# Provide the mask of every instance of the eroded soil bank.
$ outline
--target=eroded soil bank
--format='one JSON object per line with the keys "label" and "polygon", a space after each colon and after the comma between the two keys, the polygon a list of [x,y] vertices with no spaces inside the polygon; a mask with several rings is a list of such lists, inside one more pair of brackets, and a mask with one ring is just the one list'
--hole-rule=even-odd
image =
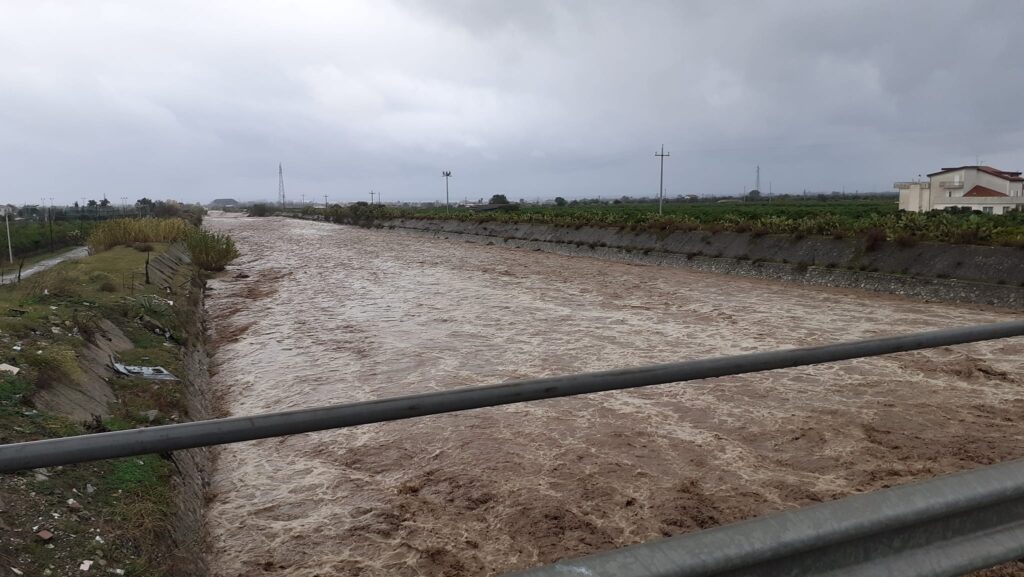
{"label": "eroded soil bank", "polygon": [[[1010,339],[810,367],[548,401],[220,447],[208,511],[211,572],[215,575],[364,576],[487,575],[715,525],[787,508],[1024,456],[1023,339]],[[510,380],[800,346],[1003,320],[1017,315],[992,309],[917,302],[875,293],[821,288],[477,244],[288,219],[212,217],[207,226],[233,235],[244,255],[210,286],[207,303],[214,348],[212,389],[224,413],[243,415]]]}

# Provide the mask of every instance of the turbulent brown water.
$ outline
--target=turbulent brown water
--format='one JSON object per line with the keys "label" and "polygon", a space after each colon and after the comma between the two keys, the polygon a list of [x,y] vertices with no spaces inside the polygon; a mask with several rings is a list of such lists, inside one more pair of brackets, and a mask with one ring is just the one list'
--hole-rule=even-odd
{"label": "turbulent brown water", "polygon": [[[1023,339],[1013,339],[810,367],[533,403],[225,446],[220,449],[209,508],[211,566],[217,576],[460,576],[492,574],[686,531],[1024,455]],[[670,268],[634,265],[295,220],[210,217],[207,226],[234,235],[244,255],[212,287],[207,300],[215,349],[214,388],[225,414],[244,415],[534,377],[833,342],[1008,319],[1009,313],[908,301],[888,296],[757,281]]]}

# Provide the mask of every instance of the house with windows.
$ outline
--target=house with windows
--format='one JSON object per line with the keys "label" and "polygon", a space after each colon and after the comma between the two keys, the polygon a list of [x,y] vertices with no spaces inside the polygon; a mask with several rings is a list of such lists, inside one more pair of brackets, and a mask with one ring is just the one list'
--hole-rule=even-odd
{"label": "house with windows", "polygon": [[1024,210],[1024,193],[1022,189],[1024,182],[1020,172],[1005,171],[982,165],[973,165],[945,168],[927,175],[928,181],[897,182],[894,186],[899,192],[899,209],[920,212],[956,207],[961,207],[991,214],[1003,214],[1012,210]]}

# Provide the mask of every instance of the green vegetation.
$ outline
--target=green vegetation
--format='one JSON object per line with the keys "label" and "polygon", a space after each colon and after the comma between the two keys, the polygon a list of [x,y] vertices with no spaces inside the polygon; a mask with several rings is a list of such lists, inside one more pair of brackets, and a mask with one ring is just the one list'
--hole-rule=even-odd
{"label": "green vegetation", "polygon": [[185,238],[185,243],[193,262],[205,270],[212,271],[219,271],[224,269],[226,265],[239,256],[238,252],[233,241],[229,235],[210,232],[203,229],[192,227]]}
{"label": "green vegetation", "polygon": [[379,220],[394,218],[400,218],[409,212],[403,209],[396,209],[376,204],[371,204],[361,201],[346,206],[332,205],[326,210],[326,218],[333,222],[341,224],[350,224],[367,227],[372,226]]}
{"label": "green vegetation", "polygon": [[251,205],[248,210],[248,216],[255,217],[264,217],[272,215],[272,208],[268,204],[264,203],[259,203]]}
{"label": "green vegetation", "polygon": [[842,237],[869,237],[874,244],[889,239],[906,246],[919,241],[1014,246],[1024,246],[1024,212],[1017,211],[1004,215],[991,215],[967,211],[939,211],[927,213],[899,212],[895,200],[786,200],[770,202],[666,202],[663,216],[657,215],[657,205],[650,203],[569,203],[564,206],[521,206],[515,211],[476,211],[460,208],[447,213],[444,208],[418,209],[388,207],[359,203],[345,207],[331,207],[327,217],[335,222],[368,225],[378,220],[399,218],[540,224],[576,228],[587,226],[620,228],[651,232],[663,237],[676,231],[736,232],[740,233],[789,235],[798,238],[810,235]]}
{"label": "green vegetation", "polygon": [[96,226],[88,238],[88,245],[93,252],[101,252],[117,246],[132,246],[142,253],[152,249],[151,243],[162,243],[183,242],[195,263],[206,271],[220,271],[232,260],[237,258],[239,254],[231,238],[227,235],[209,232],[192,225],[181,218],[133,218],[106,221]]}
{"label": "green vegetation", "polygon": [[[13,220],[9,222],[10,228],[11,251],[8,251],[6,228],[1,218],[0,227],[4,227],[0,232],[0,252],[1,260],[7,260],[10,252],[18,259],[49,250],[51,245],[51,223],[33,220]],[[52,223],[52,248],[57,249],[81,244],[94,225],[93,221],[79,221],[57,220]]]}
{"label": "green vegetation", "polygon": [[149,216],[167,219],[179,218],[184,220],[190,224],[197,227],[201,225],[203,217],[207,212],[200,204],[183,204],[172,200],[164,201],[151,201],[146,198],[138,200],[135,206],[139,208],[141,216]]}
{"label": "green vegetation", "polygon": [[136,212],[142,215],[158,218],[180,218],[196,227],[201,224],[205,211],[200,205],[187,205],[172,201],[152,201],[143,197],[130,210],[112,206],[106,201],[89,201],[89,207],[60,207],[44,208],[36,206],[26,206],[19,209],[9,220],[11,245],[8,251],[6,228],[0,232],[0,251],[6,258],[12,251],[16,259],[66,247],[83,244],[97,224]]}

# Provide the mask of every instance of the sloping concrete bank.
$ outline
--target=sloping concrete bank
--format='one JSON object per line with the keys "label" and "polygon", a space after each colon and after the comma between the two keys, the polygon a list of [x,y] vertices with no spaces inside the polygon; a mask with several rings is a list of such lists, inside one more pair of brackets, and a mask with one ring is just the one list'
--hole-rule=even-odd
{"label": "sloping concrete bank", "polygon": [[[169,573],[176,577],[203,577],[209,573],[204,551],[207,537],[205,519],[205,508],[212,464],[212,450],[204,447],[173,452],[171,456],[176,473],[172,479],[173,498],[176,506],[171,528],[173,547]],[[186,305],[178,309],[179,324],[184,330],[182,358],[185,372],[182,382],[188,421],[213,419],[213,404],[209,387],[209,357],[206,338],[206,317],[203,299],[205,283],[194,267],[179,260],[176,266],[163,267],[164,271],[180,271],[183,266],[189,266],[188,288],[185,295]],[[181,275],[169,274],[169,280]]]}
{"label": "sloping concrete bank", "polygon": [[[213,418],[212,401],[209,389],[209,356],[206,344],[206,320],[204,304],[205,281],[183,247],[174,245],[147,263],[147,274],[151,281],[172,299],[180,301],[174,307],[175,323],[180,333],[176,339],[180,346],[183,373],[180,383],[185,412],[184,420],[195,421]],[[170,459],[174,466],[174,474],[171,478],[174,507],[170,529],[171,546],[169,553],[168,573],[175,577],[203,577],[209,573],[204,553],[206,540],[205,506],[213,455],[209,448],[202,447],[170,453]]]}
{"label": "sloping concrete bank", "polygon": [[[0,346],[7,368],[0,376],[0,444],[170,424],[210,417],[202,276],[181,246],[154,245],[118,246],[38,274],[18,285],[0,287]],[[0,561],[18,575],[69,575],[86,571],[135,575],[201,576],[208,573],[203,553],[206,543],[205,512],[211,454],[203,449],[160,455],[142,455],[42,468],[0,476]],[[157,381],[115,370],[118,359],[128,365],[162,366],[179,379]]]}
{"label": "sloping concrete bank", "polygon": [[658,265],[684,266],[705,271],[836,287],[853,288],[896,294],[920,299],[981,304],[1024,310],[1024,250],[1016,248],[920,243],[909,247],[887,240],[870,247],[861,239],[818,237],[795,238],[781,235],[755,235],[748,233],[675,232],[662,236],[646,231],[591,227],[569,228],[543,225],[398,219],[380,222],[381,226],[394,230],[469,241]]}

